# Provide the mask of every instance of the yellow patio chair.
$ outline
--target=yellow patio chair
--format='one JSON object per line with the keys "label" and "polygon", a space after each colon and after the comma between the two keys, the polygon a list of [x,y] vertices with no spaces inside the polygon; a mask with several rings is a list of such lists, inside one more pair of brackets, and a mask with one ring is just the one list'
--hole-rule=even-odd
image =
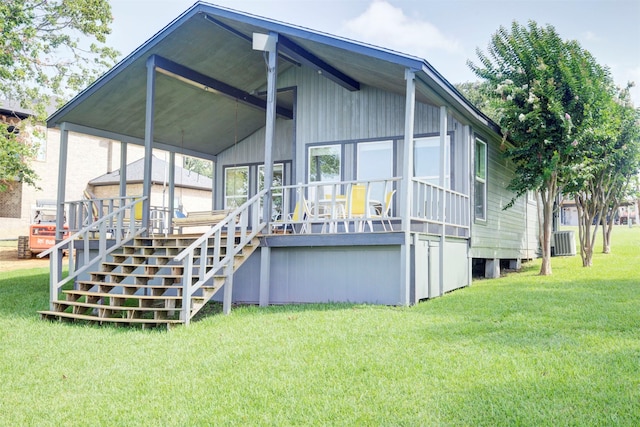
{"label": "yellow patio chair", "polygon": [[295,224],[300,223],[301,225],[298,233],[305,233],[309,232],[307,220],[311,216],[306,199],[302,196],[296,203],[295,207],[293,212],[288,215],[288,221],[284,225],[284,233],[288,232],[287,231],[287,227],[290,227],[292,233],[297,234]]}
{"label": "yellow patio chair", "polygon": [[393,197],[396,191],[397,190],[393,190],[386,193],[385,196],[384,204],[380,213],[378,214],[372,215],[372,218],[380,218],[384,231],[388,231],[385,224],[385,220],[388,225],[390,230],[393,231],[392,223],[389,217],[391,209]]}
{"label": "yellow patio chair", "polygon": [[[366,205],[366,188],[364,185],[356,184],[351,187],[349,202],[347,211],[347,215],[350,219],[355,218],[366,218],[368,216],[368,208]],[[363,231],[365,221],[368,224],[370,231],[373,231],[372,222],[371,220],[363,220],[357,222],[358,226],[356,231]]]}

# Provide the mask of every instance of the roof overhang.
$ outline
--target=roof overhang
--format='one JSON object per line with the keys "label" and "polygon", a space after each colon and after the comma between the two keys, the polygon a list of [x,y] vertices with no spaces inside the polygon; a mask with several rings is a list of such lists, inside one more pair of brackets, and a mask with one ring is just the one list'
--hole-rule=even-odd
{"label": "roof overhang", "polygon": [[[265,126],[265,111],[264,92],[267,76],[264,53],[253,49],[251,42],[254,33],[276,34],[278,38],[278,74],[286,73],[292,67],[309,67],[350,91],[356,91],[365,85],[404,95],[406,85],[404,78],[406,69],[415,70],[418,81],[417,99],[424,102],[441,101],[469,120],[497,131],[497,127],[472,105],[423,59],[311,30],[204,3],[198,2],[47,119],[49,127],[58,127],[64,123],[67,129],[139,144],[144,142],[147,74],[147,63],[151,62],[157,73],[155,87],[154,147],[214,159],[217,154]],[[285,120],[293,117],[293,96],[280,91],[277,98],[277,114]]]}

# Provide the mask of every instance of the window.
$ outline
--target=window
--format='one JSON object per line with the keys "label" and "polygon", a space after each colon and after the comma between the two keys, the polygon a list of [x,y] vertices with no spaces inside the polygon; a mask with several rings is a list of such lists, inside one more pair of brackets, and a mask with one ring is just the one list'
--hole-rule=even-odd
{"label": "window", "polygon": [[[282,211],[282,203],[283,199],[282,188],[275,188],[273,187],[282,187],[284,184],[284,165],[280,163],[281,164],[274,164],[273,168],[272,187],[275,191],[272,191],[272,221],[280,218]],[[262,191],[264,188],[265,165],[258,165],[258,192]],[[260,212],[262,212],[262,200],[261,203]]]}
{"label": "window", "polygon": [[487,190],[486,184],[487,172],[487,152],[486,143],[476,138],[475,153],[475,219],[478,220],[486,220]]}
{"label": "window", "polygon": [[[393,177],[393,141],[381,141],[375,142],[358,143],[357,147],[357,180],[381,180]],[[384,201],[384,183],[380,182],[372,185],[370,189],[370,198]]]}
{"label": "window", "polygon": [[33,143],[36,149],[36,154],[35,159],[42,162],[46,161],[46,157],[47,145],[46,135],[41,135],[37,134],[33,136]]}
{"label": "window", "polygon": [[225,209],[229,209],[238,207],[248,200],[249,178],[249,166],[241,166],[239,167],[229,167],[225,169],[225,200],[224,198]]}
{"label": "window", "polygon": [[309,152],[309,182],[333,182],[340,181],[341,171],[341,145],[332,145],[330,146],[322,146],[310,147]]}
{"label": "window", "polygon": [[[414,177],[421,179],[435,185],[440,185],[440,136],[435,136],[414,139]],[[445,139],[445,171],[444,169],[445,181],[444,186],[450,189],[452,169],[450,166],[450,150],[451,138],[448,134]]]}
{"label": "window", "polygon": [[[339,182],[341,178],[341,145],[329,145],[327,146],[315,146],[309,148],[308,169],[309,173],[308,182]],[[322,198],[328,196],[332,190],[333,186],[322,186],[317,188],[319,193],[317,197]],[[312,187],[309,191],[308,197],[312,198],[316,197]]]}

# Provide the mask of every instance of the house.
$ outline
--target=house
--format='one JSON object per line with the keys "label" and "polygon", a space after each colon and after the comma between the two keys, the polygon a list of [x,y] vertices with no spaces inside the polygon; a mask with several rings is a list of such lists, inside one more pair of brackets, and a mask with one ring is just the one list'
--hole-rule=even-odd
{"label": "house", "polygon": [[[491,277],[498,276],[501,266],[517,267],[522,260],[535,257],[538,249],[536,199],[520,198],[511,209],[502,210],[514,195],[506,189],[515,169],[501,154],[501,130],[467,100],[424,59],[220,7],[198,2],[50,117],[47,126],[61,129],[61,145],[67,145],[67,132],[79,132],[145,147],[143,197],[109,212],[110,221],[120,223],[126,210],[142,205],[142,222],[123,231],[117,226],[109,241],[90,242],[85,227],[55,249],[59,252],[69,244],[81,255],[70,279],[78,282],[70,303],[58,300],[60,272],[52,270],[52,303],[44,317],[64,318],[76,313],[81,293],[101,289],[93,301],[99,306],[103,294],[127,288],[126,299],[146,292],[134,282],[164,294],[168,285],[173,293],[161,303],[167,312],[181,311],[179,321],[188,322],[194,311],[210,298],[222,298],[227,313],[233,303],[275,304],[343,301],[407,306],[470,285],[474,265]],[[169,164],[180,153],[214,161],[213,208],[228,215],[203,234],[188,239],[180,234],[158,237],[149,232],[153,150],[170,151]],[[144,318],[142,301],[136,314],[111,306],[103,312]],[[173,212],[175,178],[169,174],[169,212]],[[99,273],[91,273],[92,282],[80,277],[108,257]],[[162,323],[171,316],[156,314],[143,322]],[[93,317],[96,308],[82,306],[78,315]],[[87,227],[106,227],[107,218]],[[60,177],[68,172],[61,157]],[[58,200],[65,200],[64,188],[59,189]],[[106,314],[98,322],[115,321]],[[52,266],[60,260],[53,252]]]}
{"label": "house", "polygon": [[[18,181],[14,182],[6,192],[0,192],[0,220],[3,224],[0,228],[0,240],[16,240],[18,236],[28,234],[34,210],[39,200],[55,200],[58,192],[58,166],[60,146],[60,134],[58,129],[36,125],[22,130],[19,136],[24,143],[37,144],[38,148],[36,157],[31,161],[31,166],[40,179],[36,182],[39,188],[34,188]],[[86,134],[71,132],[69,136],[69,145],[74,152],[74,156],[69,156],[67,165],[69,172],[66,176],[66,190],[69,197],[80,199],[88,181],[98,173],[106,173],[111,171],[114,164],[114,154],[121,151],[119,142]],[[0,101],[0,120],[15,125],[20,121],[33,115],[32,111],[21,107],[17,102]],[[141,156],[145,153],[140,147],[131,146],[130,149],[132,154],[136,152]],[[87,157],[91,157],[91,167],[87,167]]]}
{"label": "house", "polygon": [[[212,203],[212,182],[211,178],[175,165],[174,198],[174,207],[181,212],[201,211],[211,209]],[[162,219],[163,228],[168,226],[166,219],[169,193],[168,188],[169,163],[153,154],[152,159],[152,170],[150,204],[156,212],[163,212]],[[112,172],[101,175],[90,180],[87,185],[87,190],[89,194],[98,199],[112,199],[120,195],[120,168]],[[144,178],[144,162],[142,158],[127,164],[125,174],[126,178],[126,196],[134,196],[141,195]]]}

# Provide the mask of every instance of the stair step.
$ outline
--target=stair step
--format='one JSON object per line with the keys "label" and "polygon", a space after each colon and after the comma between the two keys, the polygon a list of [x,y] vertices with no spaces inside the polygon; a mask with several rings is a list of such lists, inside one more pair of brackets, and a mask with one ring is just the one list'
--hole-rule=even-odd
{"label": "stair step", "polygon": [[[176,315],[181,315],[183,295],[184,263],[173,261],[175,257],[200,237],[198,234],[191,237],[137,237],[111,254],[113,260],[100,263],[100,270],[89,273],[92,280],[78,280],[75,289],[61,290],[61,300],[53,301],[52,307],[58,311],[40,311],[42,319],[68,320],[79,320],[98,323],[137,324],[151,326],[169,325],[183,323],[184,319],[175,319]],[[190,317],[196,314],[226,282],[227,276],[217,274],[207,281],[208,285],[200,287],[196,294],[190,297],[191,303],[188,311]],[[205,261],[207,271],[212,267],[215,238],[208,239],[206,254],[198,247],[194,252],[193,273],[199,272],[200,261]],[[241,252],[235,255],[232,261],[234,271],[247,260],[259,245],[259,238],[254,238],[244,246]],[[224,243],[220,247],[220,260],[226,256],[226,236],[218,240]],[[198,274],[193,274],[191,284],[198,282]],[[236,244],[241,240],[238,234],[235,238]],[[175,295],[162,295],[170,292]]]}
{"label": "stair step", "polygon": [[98,292],[75,290],[63,290],[62,293],[68,295],[77,296],[81,296],[102,297],[131,299],[148,300],[182,300],[182,296],[166,296],[146,295],[130,294],[112,293]]}
{"label": "stair step", "polygon": [[[160,285],[138,284],[122,283],[108,282],[93,280],[83,280],[76,282],[80,285],[84,284],[88,285],[97,286],[101,285],[119,287],[131,287],[145,289],[181,289],[183,284]],[[214,275],[213,277],[214,281],[227,279],[225,275]],[[93,273],[96,274],[102,274],[100,273]],[[196,279],[198,277],[193,277]],[[183,276],[179,276],[180,278]]]}
{"label": "stair step", "polygon": [[76,301],[56,300],[53,304],[61,306],[67,306],[62,311],[67,308],[72,306],[85,308],[100,309],[104,309],[116,311],[134,311],[159,312],[180,311],[181,307],[165,307],[129,306],[111,305],[99,304]]}
{"label": "stair step", "polygon": [[78,281],[78,287],[82,287],[82,285],[97,286],[108,286],[115,287],[132,288],[153,290],[158,289],[163,289],[167,290],[176,289],[181,289],[184,287],[180,284],[162,285],[135,284],[130,284],[116,283],[106,282],[91,280],[84,280],[82,281]]}
{"label": "stair step", "polygon": [[[123,277],[123,278],[130,277],[143,278],[150,279],[154,278],[163,279],[180,279],[184,274],[163,274],[141,273],[130,273],[107,271],[103,271],[101,272],[93,272],[90,274],[98,276],[102,276]],[[118,283],[116,282],[104,282],[107,283]]]}
{"label": "stair step", "polygon": [[88,315],[42,310],[44,311],[38,311],[43,319],[54,320],[61,320],[65,319],[74,320],[82,320],[103,323],[119,323],[130,324],[153,325],[167,325],[184,323],[178,319],[155,319],[135,318],[99,317]]}

